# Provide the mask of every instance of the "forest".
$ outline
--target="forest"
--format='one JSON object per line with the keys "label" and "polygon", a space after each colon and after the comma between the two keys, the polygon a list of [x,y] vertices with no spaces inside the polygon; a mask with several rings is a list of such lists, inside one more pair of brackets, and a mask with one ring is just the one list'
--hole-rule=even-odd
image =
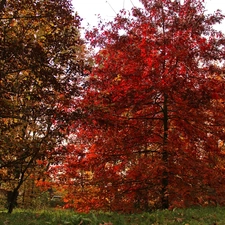
{"label": "forest", "polygon": [[1,0],[0,8],[0,205],[12,213],[15,207],[28,208],[47,206],[72,209],[78,212],[88,212],[93,210],[128,213],[148,212],[159,209],[187,208],[193,206],[225,206],[225,49],[225,34],[221,31],[216,30],[215,25],[221,23],[225,16],[220,10],[207,15],[204,0],[141,0],[142,8],[133,7],[131,11],[122,10],[111,22],[99,23],[98,27],[85,31],[85,37],[82,37],[81,18],[70,0]]}

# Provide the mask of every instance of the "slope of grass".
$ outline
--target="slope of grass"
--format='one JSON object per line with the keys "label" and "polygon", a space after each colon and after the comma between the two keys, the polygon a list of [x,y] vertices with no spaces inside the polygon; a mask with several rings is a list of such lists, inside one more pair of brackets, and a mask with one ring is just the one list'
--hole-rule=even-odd
{"label": "slope of grass", "polygon": [[225,208],[221,207],[207,207],[205,208],[200,208],[178,209],[172,211],[166,210],[159,210],[152,213],[132,214],[127,215],[112,213],[106,213],[98,212],[86,214],[78,214],[70,211],[62,210],[29,211],[27,210],[16,210],[10,215],[4,212],[0,212],[0,225],[49,225],[47,224],[56,225],[161,225],[167,225],[225,225]]}

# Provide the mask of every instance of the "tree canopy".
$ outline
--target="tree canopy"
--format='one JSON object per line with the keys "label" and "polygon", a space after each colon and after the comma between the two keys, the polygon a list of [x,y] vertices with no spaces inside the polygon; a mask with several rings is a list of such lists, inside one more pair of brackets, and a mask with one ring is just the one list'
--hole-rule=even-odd
{"label": "tree canopy", "polygon": [[[78,15],[73,12],[71,1],[64,0],[60,0],[56,2],[51,0],[24,0],[20,1],[14,0],[8,0],[0,13],[0,102],[1,106],[0,111],[0,175],[2,187],[14,193],[9,201],[9,212],[11,212],[15,204],[16,194],[25,180],[32,174],[40,178],[38,174],[45,170],[53,158],[56,148],[62,145],[66,137],[66,127],[69,123],[69,119],[75,119],[78,115],[73,103],[75,99],[79,96],[80,88],[80,81],[85,62],[85,53],[84,42],[81,40],[79,31],[80,27],[80,19]],[[39,164],[37,167],[37,160]]]}
{"label": "tree canopy", "polygon": [[136,212],[197,205],[225,205],[225,169],[224,165],[225,117],[225,69],[224,65],[225,51],[225,34],[216,30],[214,25],[220,23],[225,17],[219,10],[210,15],[206,13],[203,0],[141,0],[142,8],[133,8],[131,12],[121,11],[113,21],[103,24],[86,33],[86,38],[94,49],[92,63],[84,40],[80,37],[80,17],[74,12],[70,0],[20,0],[7,0],[0,3],[0,183],[1,189],[8,191],[8,211],[11,213],[16,204],[16,199],[25,181],[44,186],[51,191],[55,183],[64,196],[65,206],[80,211],[95,209],[126,212]]}
{"label": "tree canopy", "polygon": [[79,129],[71,127],[72,141],[67,147],[67,155],[64,162],[53,169],[58,177],[63,176],[63,183],[69,190],[67,199],[68,207],[74,207],[78,210],[91,209],[99,209],[123,211],[147,211],[156,208],[186,207],[191,205],[224,204],[224,140],[225,136],[224,129],[225,122],[224,107],[225,86],[224,73],[225,37],[223,33],[215,30],[214,25],[222,21],[225,17],[219,10],[212,14],[205,14],[204,0],[187,0],[183,1],[159,0],[141,0],[144,8],[133,8],[131,15],[123,10],[113,21],[103,25],[87,33],[87,37],[93,46],[100,48],[95,57],[95,65],[89,78],[89,85],[85,95],[80,103],[83,112],[86,116],[86,120],[81,120]]}

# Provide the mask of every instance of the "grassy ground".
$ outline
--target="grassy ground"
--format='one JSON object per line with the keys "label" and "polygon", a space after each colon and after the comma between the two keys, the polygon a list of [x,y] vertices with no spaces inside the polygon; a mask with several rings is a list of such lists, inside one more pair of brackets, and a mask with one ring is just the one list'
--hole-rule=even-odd
{"label": "grassy ground", "polygon": [[98,212],[86,214],[77,214],[73,212],[69,211],[57,210],[52,211],[48,210],[44,211],[28,211],[16,210],[10,215],[4,212],[0,212],[0,225],[67,225],[162,225],[220,225],[225,225],[225,208],[219,207],[210,207],[206,208],[200,208],[178,209],[171,211],[168,210],[158,211],[151,213],[136,214],[124,215],[113,213],[104,213]]}

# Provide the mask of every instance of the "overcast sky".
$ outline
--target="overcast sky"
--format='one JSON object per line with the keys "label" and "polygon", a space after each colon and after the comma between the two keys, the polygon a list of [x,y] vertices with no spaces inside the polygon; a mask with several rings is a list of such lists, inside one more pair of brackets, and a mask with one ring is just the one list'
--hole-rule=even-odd
{"label": "overcast sky", "polygon": [[[83,19],[82,26],[86,27],[89,23],[91,27],[96,26],[97,26],[98,22],[98,15],[101,15],[101,18],[108,21],[113,19],[118,12],[122,9],[124,8],[129,10],[134,6],[141,6],[139,0],[72,0],[73,2],[74,8],[79,14]],[[207,8],[210,12],[214,11],[217,9],[221,9],[225,14],[225,1],[223,0],[205,0]],[[224,30],[225,28],[225,20],[224,22]],[[220,28],[222,27],[221,25]]]}
{"label": "overcast sky", "polygon": [[93,25],[91,26],[97,25],[98,19],[98,15],[101,15],[101,19],[102,18],[108,21],[113,19],[118,12],[122,9],[124,8],[128,9],[128,10],[132,8],[132,3],[136,6],[140,6],[140,4],[139,0],[131,0],[133,1],[127,0],[73,0],[73,2],[74,8],[83,19],[83,26],[85,26],[88,24]]}

